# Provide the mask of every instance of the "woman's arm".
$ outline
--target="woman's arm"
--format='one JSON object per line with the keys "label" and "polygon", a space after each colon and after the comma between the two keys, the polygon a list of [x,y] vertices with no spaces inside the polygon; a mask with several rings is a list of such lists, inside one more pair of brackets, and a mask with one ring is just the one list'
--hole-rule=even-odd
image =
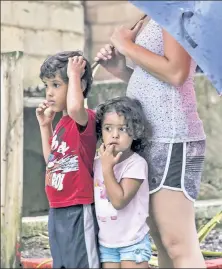
{"label": "woman's arm", "polygon": [[[118,78],[122,80],[127,83],[128,83],[129,80],[133,72],[133,69],[132,69],[126,65],[126,59],[124,54],[120,53],[117,48],[109,44],[106,44],[97,54],[94,60],[99,61],[102,66],[109,72]],[[136,25],[133,30],[129,30],[131,34],[130,37],[130,41],[134,41],[137,35],[141,29],[143,25],[144,20],[140,20]]]}
{"label": "woman's arm", "polygon": [[133,69],[129,68],[131,67],[125,66],[125,68],[121,70],[117,70],[115,73],[115,71],[111,73],[114,75],[114,76],[120,79],[126,83],[128,83],[131,76],[133,72]]}
{"label": "woman's arm", "polygon": [[101,48],[94,59],[95,61],[100,63],[103,68],[104,68],[113,75],[118,78],[127,83],[128,83],[129,80],[133,72],[133,69],[132,69],[127,66],[126,65],[126,61],[125,56],[121,54],[114,48],[109,44],[107,44],[102,48]]}
{"label": "woman's arm", "polygon": [[169,33],[164,30],[163,31],[164,52],[164,56],[158,55],[146,49],[141,46],[134,43],[131,37],[135,36],[130,32],[134,32],[123,27],[119,27],[115,29],[115,30],[111,38],[112,43],[121,53],[127,57],[129,57],[132,61],[157,78],[163,81],[171,84],[175,86],[179,86],[183,84],[187,78],[190,69],[191,59],[189,55],[182,47]]}

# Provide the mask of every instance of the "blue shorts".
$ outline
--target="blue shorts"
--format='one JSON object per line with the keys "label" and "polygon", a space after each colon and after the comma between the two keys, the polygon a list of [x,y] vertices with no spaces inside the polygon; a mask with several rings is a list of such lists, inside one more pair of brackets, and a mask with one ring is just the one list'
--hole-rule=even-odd
{"label": "blue shorts", "polygon": [[100,262],[103,263],[108,262],[119,263],[122,261],[133,261],[137,263],[146,262],[150,261],[151,255],[151,245],[150,240],[148,235],[146,235],[141,241],[133,245],[128,246],[124,247],[111,248],[105,247],[101,245],[99,246],[100,254]]}
{"label": "blue shorts", "polygon": [[94,204],[90,205],[74,205],[69,207],[57,208],[50,208],[49,213],[48,225],[49,237],[49,241],[52,259],[53,259],[53,268],[100,268],[98,247],[97,240],[98,227],[97,227]]}

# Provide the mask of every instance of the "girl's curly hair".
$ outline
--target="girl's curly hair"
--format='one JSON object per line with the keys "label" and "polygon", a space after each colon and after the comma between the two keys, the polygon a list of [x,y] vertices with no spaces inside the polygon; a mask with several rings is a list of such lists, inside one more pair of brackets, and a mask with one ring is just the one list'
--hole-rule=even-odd
{"label": "girl's curly hair", "polygon": [[134,139],[132,143],[131,148],[134,152],[142,152],[146,146],[147,127],[147,123],[146,119],[141,103],[137,99],[133,99],[125,96],[123,97],[117,97],[109,100],[104,103],[99,105],[96,110],[96,126],[97,138],[101,140],[102,138],[102,125],[104,120],[105,114],[111,112],[115,112],[119,115],[124,116],[126,123],[129,135]]}
{"label": "girl's curly hair", "polygon": [[[61,76],[62,80],[66,83],[68,83],[67,68],[68,62],[68,58],[76,56],[83,56],[83,53],[80,51],[64,51],[48,57],[43,63],[40,69],[40,77],[41,79],[46,78],[53,78],[58,74]],[[92,71],[91,67],[89,62],[88,62],[85,57],[84,59],[86,62],[85,72],[82,78],[86,83],[86,88],[84,92],[83,91],[84,98],[86,98],[91,88],[92,82],[93,82]]]}

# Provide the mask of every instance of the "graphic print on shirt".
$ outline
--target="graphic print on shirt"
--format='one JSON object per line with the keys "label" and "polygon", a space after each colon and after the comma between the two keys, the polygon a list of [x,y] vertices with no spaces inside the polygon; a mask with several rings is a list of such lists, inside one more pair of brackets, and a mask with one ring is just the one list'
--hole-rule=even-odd
{"label": "graphic print on shirt", "polygon": [[61,129],[58,134],[54,133],[51,145],[51,152],[49,157],[47,166],[46,171],[46,185],[51,186],[57,190],[59,191],[63,190],[63,181],[66,174],[66,173],[79,170],[78,156],[73,154],[69,147],[65,141],[63,141],[63,135],[65,132],[65,128],[61,128]]}
{"label": "graphic print on shirt", "polygon": [[107,195],[105,186],[103,181],[101,181],[98,179],[96,179],[94,185],[94,192],[97,211],[97,217],[99,221],[105,222],[110,219],[111,220],[116,220],[117,218],[117,211],[113,206],[110,201]]}

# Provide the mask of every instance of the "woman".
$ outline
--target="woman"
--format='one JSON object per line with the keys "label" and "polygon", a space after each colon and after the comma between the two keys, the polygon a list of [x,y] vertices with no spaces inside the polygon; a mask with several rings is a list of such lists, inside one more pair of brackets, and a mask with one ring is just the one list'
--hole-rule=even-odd
{"label": "woman", "polygon": [[[198,117],[193,81],[196,65],[189,55],[178,43],[174,38],[151,19],[146,24],[142,30],[143,21],[139,22],[133,30],[129,30],[122,26],[116,28],[110,40],[112,45],[107,45],[98,52],[95,60],[100,61],[102,66],[112,74],[128,83],[127,96],[136,98],[142,103],[148,122],[151,131],[148,136],[148,145],[144,155],[148,163],[149,170],[148,174],[150,191],[150,207],[148,223],[151,235],[157,247],[159,264],[159,268],[206,268],[200,249],[195,223],[195,215],[194,202],[198,194],[203,166],[205,151],[205,135],[202,122]],[[134,70],[126,65],[126,57],[136,64]],[[116,47],[114,52],[110,51],[112,46]]]}

